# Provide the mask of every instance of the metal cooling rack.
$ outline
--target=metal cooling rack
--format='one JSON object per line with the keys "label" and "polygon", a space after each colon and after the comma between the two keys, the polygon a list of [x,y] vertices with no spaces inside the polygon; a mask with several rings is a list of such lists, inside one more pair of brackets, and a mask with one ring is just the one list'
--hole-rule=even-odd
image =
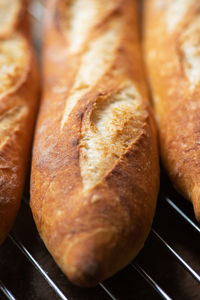
{"label": "metal cooling rack", "polygon": [[[71,284],[57,266],[44,246],[39,237],[33,221],[29,206],[29,197],[26,191],[22,202],[21,209],[12,233],[8,237],[0,249],[0,299],[20,300],[33,299],[41,299],[84,300],[90,300],[94,299],[99,300],[159,299],[164,299],[168,300],[173,299],[200,299],[200,228],[194,218],[191,205],[181,198],[173,189],[169,183],[168,179],[164,176],[161,181],[161,192],[159,197],[157,210],[152,229],[144,248],[134,261],[133,261],[123,270],[103,283],[99,283],[97,287],[89,289],[81,289]],[[36,5],[31,8],[30,12],[36,20],[41,18],[42,1],[36,1]]]}
{"label": "metal cooling rack", "polygon": [[[0,274],[0,299],[62,299],[63,300],[78,299],[132,299],[182,299],[180,295],[176,294],[176,289],[172,292],[163,287],[161,276],[153,276],[152,272],[149,268],[147,261],[152,259],[149,249],[156,246],[159,253],[161,247],[171,256],[169,263],[171,263],[171,259],[174,258],[176,267],[182,267],[181,274],[188,272],[190,282],[196,282],[198,285],[190,284],[196,286],[196,296],[192,295],[188,298],[188,294],[186,299],[197,299],[200,294],[200,285],[199,265],[197,261],[195,269],[193,261],[190,265],[190,259],[185,259],[184,255],[180,254],[176,249],[176,241],[169,242],[170,238],[166,238],[164,234],[159,233],[160,221],[163,213],[167,213],[166,217],[173,213],[174,215],[171,219],[171,224],[174,228],[179,223],[183,228],[183,223],[192,234],[196,236],[196,240],[199,240],[200,228],[196,223],[192,216],[191,206],[188,214],[185,213],[185,203],[183,199],[179,206],[173,199],[160,194],[158,207],[154,223],[147,242],[142,252],[129,266],[112,278],[107,280],[103,283],[99,283],[98,288],[86,289],[76,288],[64,277],[66,284],[63,281],[63,276],[44,247],[38,235],[33,222],[28,204],[28,198],[24,197],[21,210],[14,229],[2,247],[0,253],[0,262],[3,258],[3,269],[7,266],[9,274],[14,273],[13,277],[9,278],[5,273]],[[23,288],[26,288],[26,292],[21,294],[21,288],[16,288],[17,283],[12,282],[18,271],[19,275],[21,271],[19,265],[16,270],[12,270],[13,261],[7,260],[9,255],[8,250],[11,254],[12,249],[20,253],[20,262],[22,266],[26,264],[28,273],[34,273],[31,279],[38,278],[32,295],[31,285],[25,280]],[[143,281],[143,285],[142,289],[146,289],[147,293],[142,296],[135,289],[134,285],[138,279]],[[115,278],[116,277],[122,278],[127,276],[130,282],[132,278],[132,294],[130,294],[130,285],[127,291],[123,281]],[[116,285],[118,281],[122,283],[118,288],[124,289],[123,294],[119,294],[116,290]],[[168,279],[171,275],[168,270],[162,269],[163,273],[167,272]],[[37,251],[33,246],[32,241],[36,240]],[[57,270],[55,275],[50,265],[50,263]],[[25,233],[23,233],[25,227],[22,226],[27,219]],[[124,273],[129,268],[128,275]],[[42,287],[39,283],[43,280]],[[156,253],[154,253],[154,259],[156,259]],[[29,294],[34,296],[28,298]],[[175,217],[179,218],[174,222]],[[59,281],[62,276],[62,283]],[[160,225],[162,230],[163,224]],[[28,239],[31,231],[32,234]],[[181,277],[179,280],[181,285]],[[59,271],[59,276],[56,275]]]}

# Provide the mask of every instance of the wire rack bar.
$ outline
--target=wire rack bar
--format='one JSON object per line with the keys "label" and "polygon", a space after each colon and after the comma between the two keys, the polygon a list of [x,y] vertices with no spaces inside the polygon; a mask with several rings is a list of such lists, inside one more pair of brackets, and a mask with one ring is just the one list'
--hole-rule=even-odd
{"label": "wire rack bar", "polygon": [[6,287],[3,283],[4,282],[0,281],[0,289],[6,297],[10,300],[16,300],[16,299],[13,295]]}
{"label": "wire rack bar", "polygon": [[200,234],[200,229],[187,215],[183,212],[182,211],[174,202],[167,197],[166,196],[162,196],[162,198],[164,198],[167,203],[179,214],[181,215],[183,219],[189,223],[195,230],[196,231]]}
{"label": "wire rack bar", "polygon": [[[14,236],[11,234],[10,233],[9,237],[12,241],[20,250],[28,259],[31,263],[41,274],[47,282],[51,288],[55,291],[62,300],[68,300],[68,299],[55,284],[52,280],[47,274],[33,257],[30,253],[23,245],[23,244],[16,240]],[[105,286],[104,284],[100,283],[99,284],[102,288],[112,300],[117,300],[112,294]]]}
{"label": "wire rack bar", "polygon": [[168,300],[172,300],[172,298],[157,284],[144,269],[135,262],[130,264],[132,265],[131,266],[146,280],[150,285],[163,299]]}
{"label": "wire rack bar", "polygon": [[99,283],[99,284],[101,287],[107,294],[112,300],[117,300],[117,297],[116,299],[114,295],[112,295],[112,294],[106,287],[103,283]]}
{"label": "wire rack bar", "polygon": [[193,277],[195,279],[200,283],[200,277],[194,269],[188,265],[182,257],[167,243],[156,231],[152,228],[151,232],[160,240],[170,252],[171,253],[175,256],[178,260],[185,268]]}
{"label": "wire rack bar", "polygon": [[18,248],[26,257],[31,263],[35,268],[43,277],[47,282],[49,285],[62,300],[68,300],[68,299],[57,286],[47,274],[42,268],[39,264],[33,257],[30,253],[24,246],[21,242],[17,241],[13,235],[11,234],[9,234],[9,237],[11,240]]}

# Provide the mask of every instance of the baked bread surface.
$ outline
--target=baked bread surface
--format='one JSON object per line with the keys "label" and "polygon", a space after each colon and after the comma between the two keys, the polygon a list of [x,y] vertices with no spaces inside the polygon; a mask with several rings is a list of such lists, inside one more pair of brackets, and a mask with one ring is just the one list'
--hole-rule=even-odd
{"label": "baked bread surface", "polygon": [[101,1],[97,0],[48,1],[44,38],[43,66],[44,90],[34,143],[31,183],[31,207],[38,230],[47,247],[60,267],[73,283],[83,286],[94,285],[115,273],[133,259],[142,247],[149,232],[154,214],[159,183],[159,172],[155,125],[149,105],[142,66],[138,36],[137,2],[129,0]]}
{"label": "baked bread surface", "polygon": [[0,244],[5,239],[13,224],[19,207],[22,194],[25,176],[33,129],[34,119],[36,113],[38,93],[38,85],[36,64],[30,44],[29,39],[26,35],[28,23],[28,19],[26,10],[28,3],[27,1],[12,1],[2,0],[0,4]]}
{"label": "baked bread surface", "polygon": [[187,198],[193,202],[195,214],[198,221],[200,221],[200,186],[199,184],[200,172],[199,164],[200,160],[200,98],[200,2],[196,0],[179,1],[155,0],[145,1],[145,24],[144,29],[145,53],[152,90],[160,136],[160,144],[162,159],[172,181],[178,190]]}

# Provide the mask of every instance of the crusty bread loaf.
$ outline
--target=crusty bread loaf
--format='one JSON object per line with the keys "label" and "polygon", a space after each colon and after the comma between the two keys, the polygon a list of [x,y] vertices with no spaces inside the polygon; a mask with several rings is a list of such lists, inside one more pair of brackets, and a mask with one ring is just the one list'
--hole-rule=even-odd
{"label": "crusty bread loaf", "polygon": [[145,42],[145,53],[157,117],[158,124],[160,131],[160,143],[162,158],[165,166],[168,171],[173,183],[182,194],[193,202],[196,217],[200,222],[200,169],[199,165],[200,159],[200,66],[200,2],[197,0],[178,1],[180,0],[149,0],[145,2],[145,24],[144,28]]}
{"label": "crusty bread loaf", "polygon": [[84,286],[94,285],[115,273],[133,259],[142,247],[149,232],[154,214],[159,183],[159,172],[155,125],[148,103],[138,39],[137,2],[130,0],[87,0],[59,1],[48,1],[43,59],[44,65],[44,91],[34,143],[31,190],[31,206],[38,230],[47,247],[60,267],[73,283]]}
{"label": "crusty bread loaf", "polygon": [[1,0],[0,5],[0,243],[3,241],[10,230],[16,216],[19,206],[22,193],[28,156],[31,140],[35,115],[37,106],[38,85],[36,65],[33,55],[29,40],[27,36],[28,18],[26,10],[27,6],[27,1],[14,0]]}

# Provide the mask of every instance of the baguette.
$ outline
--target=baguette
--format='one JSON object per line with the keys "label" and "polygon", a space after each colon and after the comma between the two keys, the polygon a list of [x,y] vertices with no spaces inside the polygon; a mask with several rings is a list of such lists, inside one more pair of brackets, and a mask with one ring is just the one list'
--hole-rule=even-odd
{"label": "baguette", "polygon": [[23,189],[27,163],[35,115],[37,106],[38,84],[36,65],[28,34],[28,16],[26,11],[28,3],[27,1],[1,0],[0,7],[0,244],[4,240],[11,228],[15,219],[19,207]]}
{"label": "baguette", "polygon": [[44,92],[34,142],[31,182],[31,207],[38,230],[47,247],[59,266],[72,282],[81,286],[92,286],[115,273],[134,258],[142,247],[150,229],[155,210],[159,181],[159,167],[155,125],[149,105],[142,67],[138,38],[137,1],[127,0],[109,0],[92,0],[58,1],[48,1],[45,31],[45,37],[43,58],[44,66]]}
{"label": "baguette", "polygon": [[160,144],[162,159],[174,185],[185,197],[193,202],[194,209],[197,220],[200,221],[200,170],[199,166],[200,156],[200,129],[199,125],[200,119],[200,32],[200,2],[196,0],[178,1],[167,0],[155,1],[150,0],[145,2],[145,27],[144,25],[145,54],[154,101],[160,135]]}

